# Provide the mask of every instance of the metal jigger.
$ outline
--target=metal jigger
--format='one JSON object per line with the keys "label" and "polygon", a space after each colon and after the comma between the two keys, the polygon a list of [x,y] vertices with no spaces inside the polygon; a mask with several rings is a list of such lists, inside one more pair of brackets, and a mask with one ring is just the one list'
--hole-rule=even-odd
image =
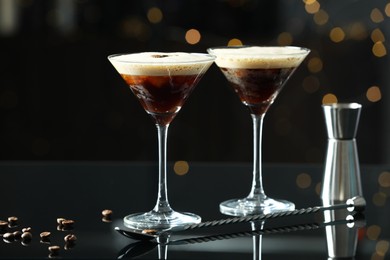
{"label": "metal jigger", "polygon": [[[323,109],[324,113],[328,136],[328,145],[322,187],[321,197],[324,206],[328,206],[343,203],[351,197],[359,196],[363,199],[357,148],[355,138],[361,109],[361,105],[357,103],[339,103],[335,104],[323,105]],[[346,226],[330,226],[326,227],[326,233],[328,253],[329,259],[339,259],[337,258],[353,259],[356,251],[357,241],[357,227],[350,228]],[[337,219],[347,218],[350,213],[343,211],[324,211],[325,221],[333,221]]]}

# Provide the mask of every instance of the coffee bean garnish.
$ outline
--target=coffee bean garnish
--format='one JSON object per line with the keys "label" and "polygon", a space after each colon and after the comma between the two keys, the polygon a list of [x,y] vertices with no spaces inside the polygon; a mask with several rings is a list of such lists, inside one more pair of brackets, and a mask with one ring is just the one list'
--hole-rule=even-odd
{"label": "coffee bean garnish", "polygon": [[152,234],[152,235],[157,233],[157,230],[151,229],[146,229],[141,231],[143,232],[141,233],[148,234]]}

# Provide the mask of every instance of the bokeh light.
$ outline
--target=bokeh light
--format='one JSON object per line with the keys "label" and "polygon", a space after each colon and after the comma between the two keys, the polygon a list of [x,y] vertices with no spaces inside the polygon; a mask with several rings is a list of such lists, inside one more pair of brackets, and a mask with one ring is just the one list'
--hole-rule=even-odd
{"label": "bokeh light", "polygon": [[336,43],[338,43],[344,40],[345,38],[345,34],[344,30],[340,27],[334,27],[330,32],[329,36],[332,41]]}
{"label": "bokeh light", "polygon": [[378,182],[381,187],[388,188],[390,187],[390,172],[385,171],[381,173],[378,178]]}
{"label": "bokeh light", "polygon": [[317,13],[320,9],[320,7],[321,7],[319,2],[317,1],[306,1],[305,5],[305,9],[307,13],[312,14],[313,14]]}
{"label": "bokeh light", "polygon": [[375,42],[372,48],[372,52],[374,55],[375,56],[381,58],[379,57],[383,57],[387,55],[387,51],[386,48],[382,42]]}
{"label": "bokeh light", "polygon": [[179,175],[183,175],[187,174],[189,170],[189,166],[188,162],[184,161],[176,161],[174,164],[174,170],[175,174]]}
{"label": "bokeh light", "polygon": [[310,75],[306,77],[305,77],[302,83],[302,86],[305,91],[309,93],[313,93],[317,91],[320,87],[320,83],[319,79],[315,76],[314,75]]}
{"label": "bokeh light", "polygon": [[314,22],[318,25],[324,25],[328,22],[329,18],[329,16],[327,12],[321,9],[322,10],[320,10],[316,13],[314,14],[313,18]]}
{"label": "bokeh light", "polygon": [[317,73],[321,71],[323,67],[323,63],[321,59],[318,57],[313,57],[309,59],[307,64],[308,70],[312,73]]}
{"label": "bokeh light", "polygon": [[230,46],[242,46],[243,44],[241,40],[236,38],[231,39],[229,40],[227,45]]}
{"label": "bokeh light", "polygon": [[373,30],[371,34],[371,38],[374,43],[379,42],[383,42],[385,41],[385,37],[382,31],[378,28],[377,28]]}
{"label": "bokeh light", "polygon": [[312,182],[312,179],[310,175],[306,173],[302,173],[297,176],[296,181],[297,186],[302,189],[305,189],[310,187]]}
{"label": "bokeh light", "polygon": [[367,90],[366,95],[367,99],[372,102],[377,102],[382,99],[380,98],[382,97],[380,89],[378,86],[372,86]]}
{"label": "bokeh light", "polygon": [[379,207],[383,207],[386,203],[386,201],[387,197],[385,193],[382,192],[378,192],[373,195],[373,199],[372,200],[374,204],[375,205]]}
{"label": "bokeh light", "polygon": [[199,31],[195,29],[190,29],[186,32],[185,37],[186,42],[193,45],[199,43],[200,39],[201,39],[201,35]]}
{"label": "bokeh light", "polygon": [[377,225],[372,225],[368,227],[366,231],[366,237],[367,235],[368,239],[376,241],[379,237],[381,232],[381,227]]}
{"label": "bokeh light", "polygon": [[338,101],[337,97],[335,97],[337,96],[331,93],[327,93],[329,94],[324,95],[322,100],[322,104],[330,104],[337,103]]}
{"label": "bokeh light", "polygon": [[160,8],[156,7],[153,7],[149,9],[147,13],[147,17],[149,21],[150,22],[156,24],[161,22],[163,18],[163,14]]}
{"label": "bokeh light", "polygon": [[283,46],[291,45],[293,41],[293,35],[292,37],[291,33],[287,32],[283,32],[278,35],[277,40],[278,45]]}
{"label": "bokeh light", "polygon": [[375,8],[371,11],[370,16],[371,20],[375,23],[379,23],[383,21],[384,19],[384,17],[382,13],[378,8]]}
{"label": "bokeh light", "polygon": [[387,252],[389,249],[389,242],[385,240],[381,240],[377,242],[375,249],[376,249],[376,253],[381,256],[385,256]]}

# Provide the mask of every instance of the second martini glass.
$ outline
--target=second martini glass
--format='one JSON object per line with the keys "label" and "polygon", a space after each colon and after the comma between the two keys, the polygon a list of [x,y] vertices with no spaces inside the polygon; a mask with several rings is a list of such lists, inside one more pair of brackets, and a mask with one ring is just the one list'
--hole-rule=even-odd
{"label": "second martini glass", "polygon": [[172,209],[168,201],[166,176],[167,152],[167,139],[168,127],[183,105],[196,85],[213,62],[215,57],[208,54],[147,52],[145,53],[123,54],[110,55],[108,59],[129,86],[131,90],[138,99],[145,110],[154,120],[158,130],[159,152],[159,181],[157,202],[153,210],[145,213],[137,213],[129,215],[124,218],[124,223],[127,227],[139,230],[152,229],[160,230],[190,224],[199,223],[202,219],[195,214],[177,212]]}
{"label": "second martini glass", "polygon": [[262,179],[261,143],[263,119],[267,111],[288,79],[308,54],[309,50],[304,48],[288,46],[282,47],[238,46],[231,47],[221,47],[209,48],[207,51],[217,57],[215,61],[239,97],[242,103],[249,108],[253,123],[253,178],[251,191],[247,197],[242,199],[233,199],[220,203],[220,211],[225,214],[237,216],[257,214],[265,214],[280,211],[294,210],[295,206],[292,202],[284,200],[278,200],[270,198],[266,195],[263,188]]}

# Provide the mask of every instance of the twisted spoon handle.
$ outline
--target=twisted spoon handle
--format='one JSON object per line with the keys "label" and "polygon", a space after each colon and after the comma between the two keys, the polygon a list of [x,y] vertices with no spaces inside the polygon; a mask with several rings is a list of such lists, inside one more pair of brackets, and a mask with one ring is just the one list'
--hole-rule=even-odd
{"label": "twisted spoon handle", "polygon": [[365,202],[364,198],[360,197],[355,197],[350,199],[344,204],[340,204],[328,206],[319,206],[311,207],[289,211],[278,212],[267,214],[257,215],[253,215],[241,217],[235,217],[217,220],[203,222],[186,226],[181,230],[189,230],[198,228],[219,226],[228,224],[243,223],[251,221],[258,221],[277,218],[282,217],[300,215],[315,213],[320,211],[342,209],[346,209],[346,208],[350,211],[362,211],[365,206]]}

